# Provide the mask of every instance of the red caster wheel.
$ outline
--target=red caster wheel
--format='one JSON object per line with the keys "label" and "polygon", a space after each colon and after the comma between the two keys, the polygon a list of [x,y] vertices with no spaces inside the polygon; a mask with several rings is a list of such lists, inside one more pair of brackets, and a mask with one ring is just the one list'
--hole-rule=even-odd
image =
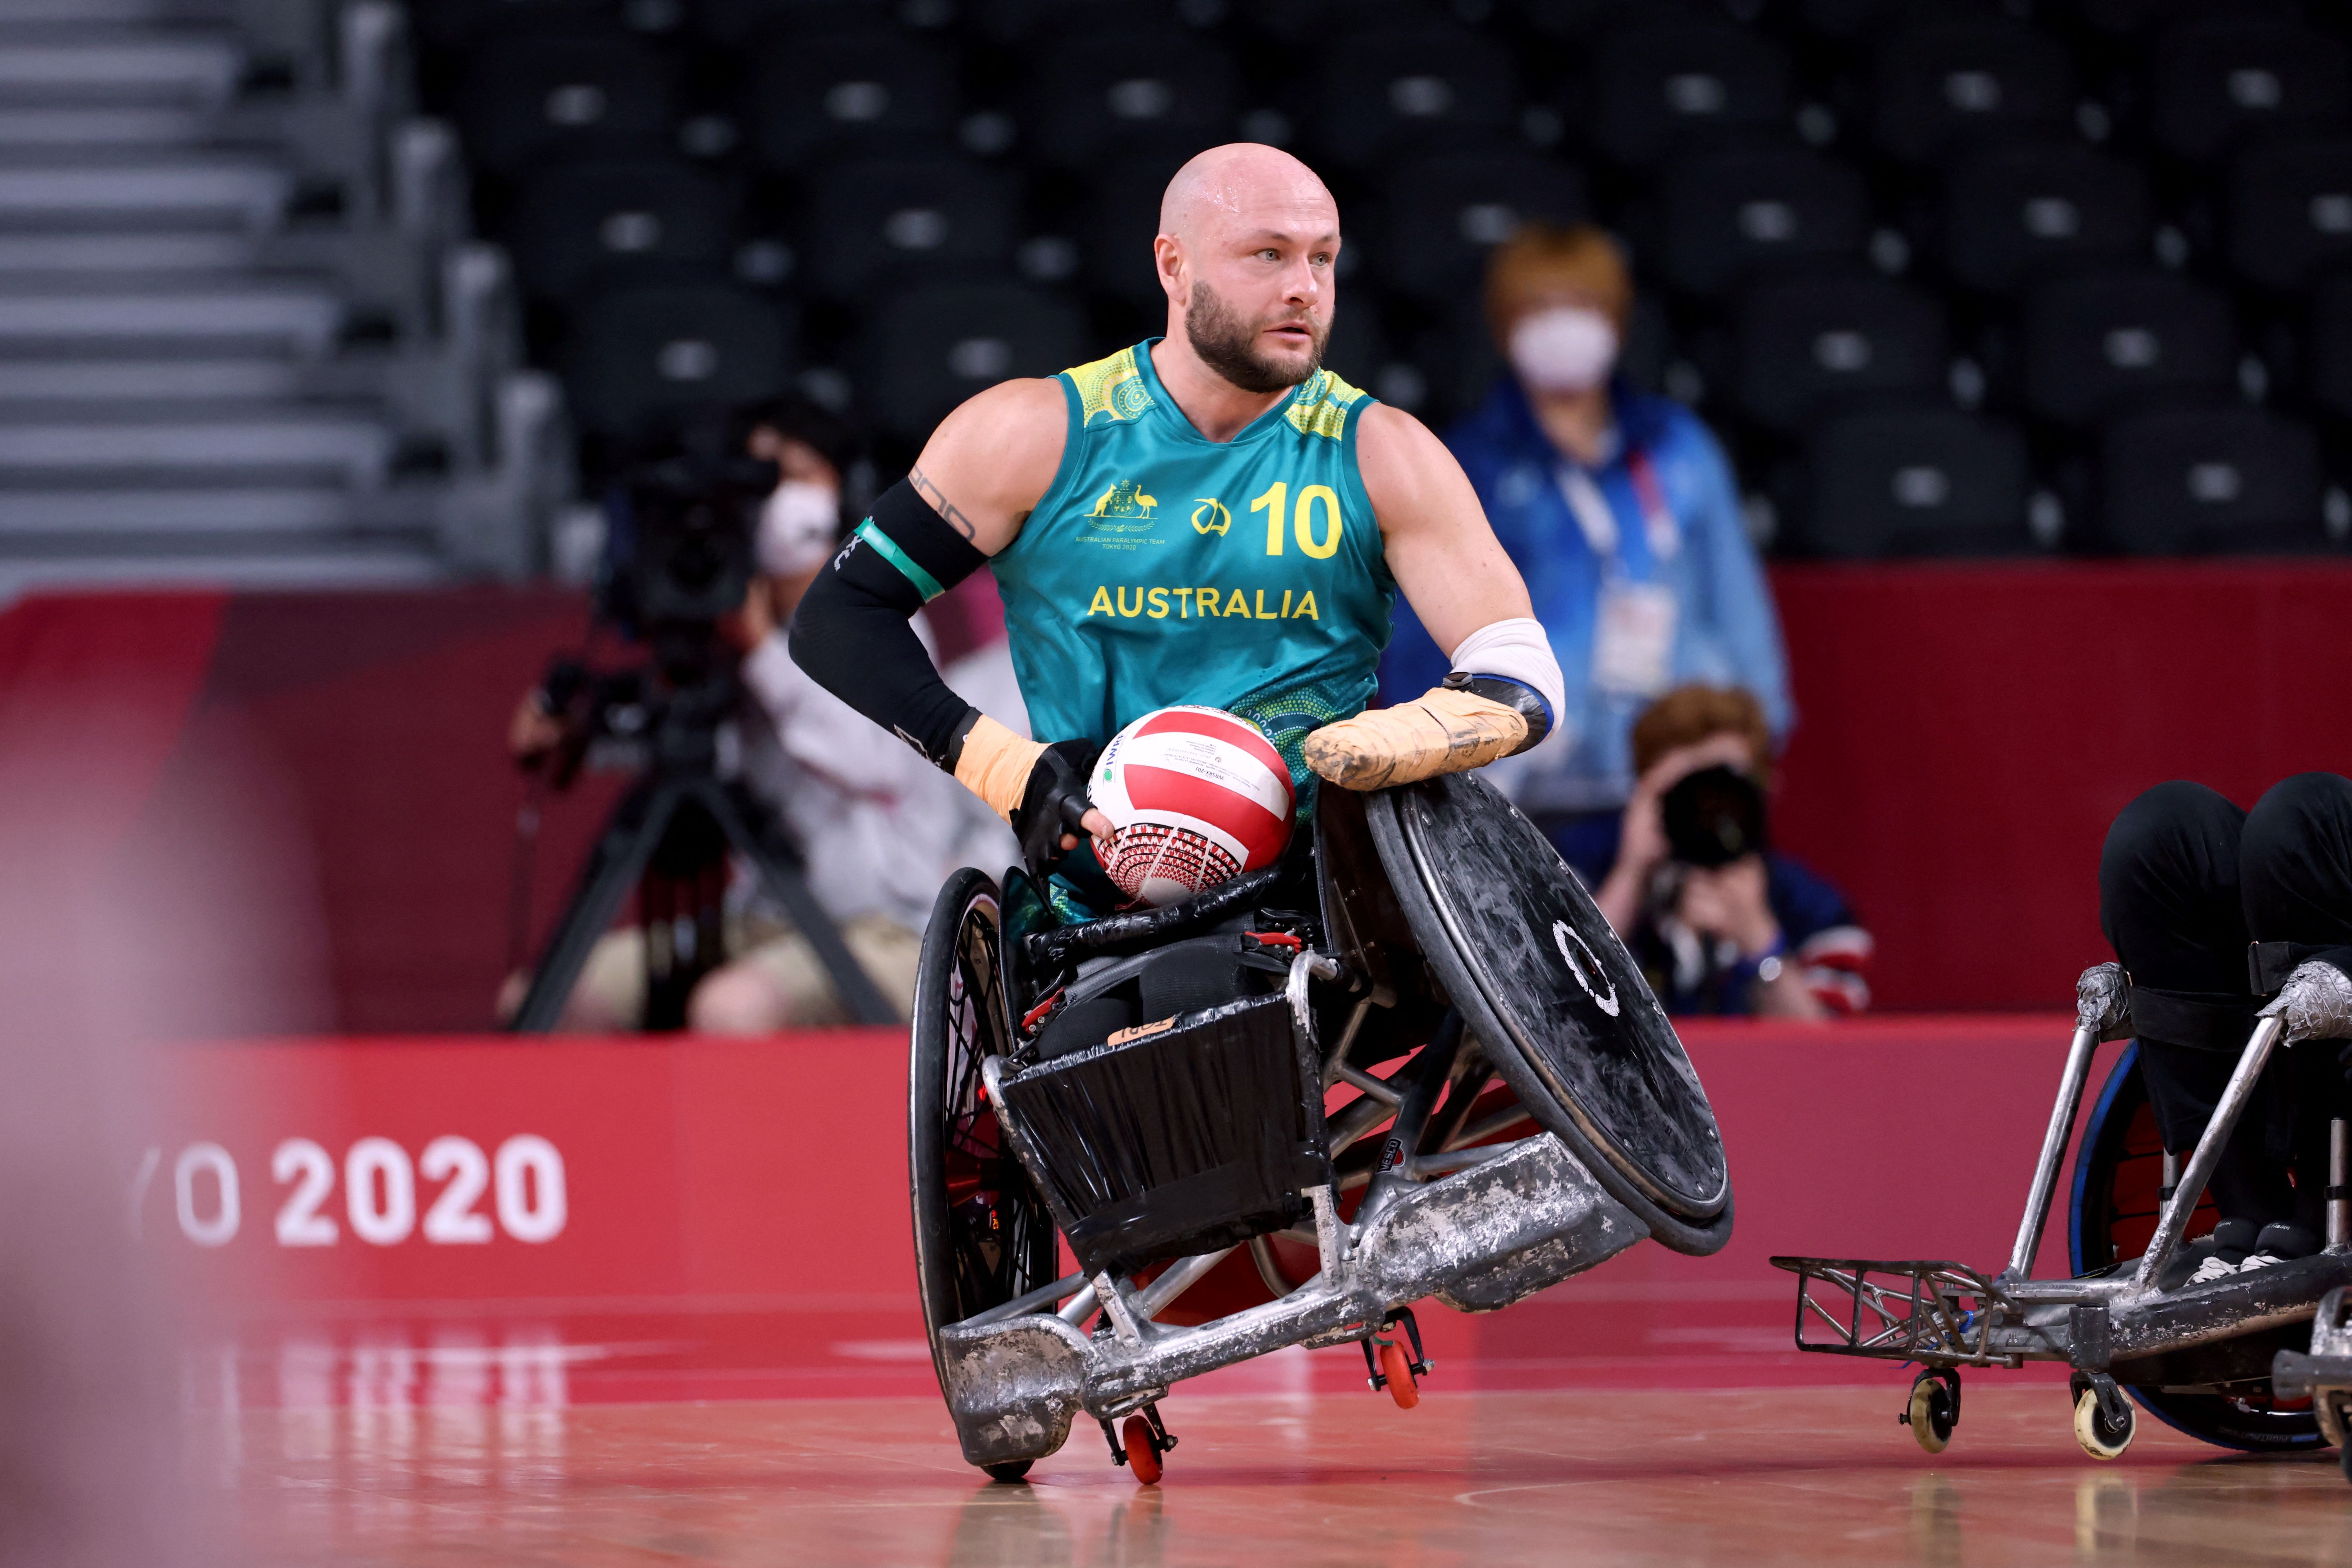
{"label": "red caster wheel", "polygon": [[1162,1469],[1160,1442],[1150,1425],[1141,1414],[1129,1416],[1123,1424],[1122,1436],[1129,1469],[1138,1483],[1148,1486],[1157,1484],[1161,1478]]}
{"label": "red caster wheel", "polygon": [[1381,1366],[1388,1390],[1398,1407],[1410,1410],[1419,1404],[1419,1392],[1410,1359],[1402,1345],[1393,1341],[1381,1345],[1379,1353]]}

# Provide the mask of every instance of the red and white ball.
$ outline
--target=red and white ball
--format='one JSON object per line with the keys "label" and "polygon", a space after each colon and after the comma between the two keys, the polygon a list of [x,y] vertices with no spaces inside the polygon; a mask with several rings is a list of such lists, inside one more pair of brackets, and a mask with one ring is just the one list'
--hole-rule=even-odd
{"label": "red and white ball", "polygon": [[1123,728],[1102,752],[1090,779],[1089,800],[1113,824],[1103,870],[1130,901],[1152,907],[1176,904],[1242,873],[1273,863],[1282,853],[1292,831],[1295,802],[1289,770],[1262,731],[1244,718],[1216,708],[1184,706],[1158,709]]}

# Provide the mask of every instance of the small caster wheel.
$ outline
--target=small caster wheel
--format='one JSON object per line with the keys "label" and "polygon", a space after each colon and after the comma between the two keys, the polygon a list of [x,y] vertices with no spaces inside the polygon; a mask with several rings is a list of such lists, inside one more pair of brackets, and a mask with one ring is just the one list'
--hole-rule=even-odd
{"label": "small caster wheel", "polygon": [[1162,1474],[1161,1449],[1158,1437],[1151,1426],[1141,1414],[1127,1416],[1122,1427],[1122,1437],[1129,1471],[1139,1485],[1154,1485],[1160,1481]]}
{"label": "small caster wheel", "polygon": [[1388,1390],[1398,1407],[1410,1410],[1417,1406],[1419,1400],[1417,1384],[1409,1357],[1401,1344],[1391,1341],[1382,1344],[1379,1353],[1381,1367]]}
{"label": "small caster wheel", "polygon": [[992,1479],[1000,1483],[1014,1483],[1023,1480],[1032,1467],[1034,1461],[1026,1459],[985,1465],[982,1469]]}
{"label": "small caster wheel", "polygon": [[2085,1388],[2079,1393],[2075,1406],[2074,1427],[2077,1442],[2088,1456],[2105,1462],[2120,1458],[2132,1442],[2135,1430],[2135,1416],[2129,1405],[2123,1406],[2120,1421],[2115,1419],[2103,1408],[2096,1389]]}
{"label": "small caster wheel", "polygon": [[1932,1368],[1920,1372],[1912,1385],[1906,1409],[1899,1420],[1909,1427],[1919,1447],[1929,1455],[1945,1451],[1959,1417],[1958,1377],[1956,1372]]}

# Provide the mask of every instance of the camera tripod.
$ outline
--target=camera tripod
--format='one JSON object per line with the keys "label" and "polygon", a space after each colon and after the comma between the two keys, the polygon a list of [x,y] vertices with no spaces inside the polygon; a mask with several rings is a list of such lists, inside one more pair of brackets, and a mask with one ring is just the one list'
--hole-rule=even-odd
{"label": "camera tripod", "polygon": [[609,736],[641,727],[650,757],[644,775],[617,803],[538,963],[510,1030],[544,1033],[553,1029],[596,940],[610,927],[632,886],[637,886],[647,940],[648,986],[644,1027],[652,1030],[684,1027],[690,990],[724,954],[723,905],[729,850],[741,854],[823,964],[845,1009],[859,1024],[895,1024],[898,1018],[849,950],[838,928],[807,885],[803,858],[772,810],[740,783],[719,776],[717,737],[719,720],[735,706],[732,675],[710,676],[660,702],[649,726],[621,722],[632,706],[599,704],[596,728]]}

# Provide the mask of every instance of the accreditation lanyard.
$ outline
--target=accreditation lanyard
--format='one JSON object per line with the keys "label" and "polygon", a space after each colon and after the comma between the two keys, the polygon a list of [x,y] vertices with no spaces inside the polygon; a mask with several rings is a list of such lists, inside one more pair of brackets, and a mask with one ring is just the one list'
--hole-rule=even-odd
{"label": "accreditation lanyard", "polygon": [[[1581,467],[1563,462],[1555,470],[1558,484],[1588,543],[1603,566],[1594,630],[1591,669],[1594,684],[1612,695],[1654,698],[1671,685],[1679,607],[1674,590],[1664,582],[1631,580],[1622,563],[1616,516],[1594,479]],[[1636,447],[1627,453],[1624,465],[1643,518],[1644,538],[1654,560],[1662,565],[1679,554],[1680,530],[1648,455]]]}

